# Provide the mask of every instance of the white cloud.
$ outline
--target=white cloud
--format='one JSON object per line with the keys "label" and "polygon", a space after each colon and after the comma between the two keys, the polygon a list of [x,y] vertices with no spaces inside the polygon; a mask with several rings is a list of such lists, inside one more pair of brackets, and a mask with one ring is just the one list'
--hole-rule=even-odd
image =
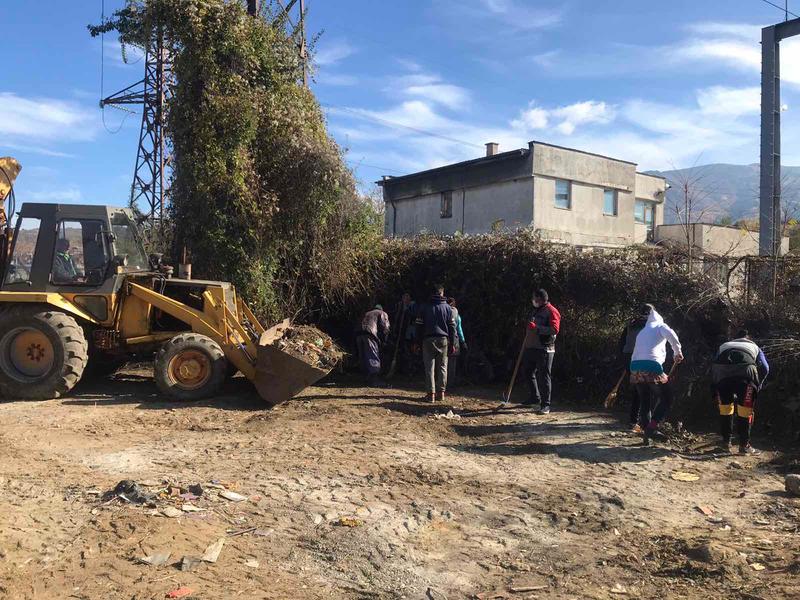
{"label": "white cloud", "polygon": [[347,40],[339,39],[341,40],[330,40],[327,44],[323,44],[317,51],[314,57],[315,64],[319,66],[329,66],[338,63],[352,55],[356,52],[356,48],[351,45]]}
{"label": "white cloud", "polygon": [[612,107],[604,102],[590,100],[550,109],[546,109],[531,103],[528,108],[521,111],[518,117],[511,121],[511,127],[526,131],[546,129],[551,122],[558,122],[555,126],[556,130],[563,134],[568,136],[573,134],[578,126],[588,124],[604,124],[613,120],[615,115]]}
{"label": "white cloud", "polygon": [[427,85],[422,85],[410,86],[403,91],[409,96],[422,98],[442,105],[448,108],[456,109],[465,107],[469,102],[470,96],[467,90],[458,86],[447,84],[431,84]]}
{"label": "white cloud", "polygon": [[721,86],[713,86],[698,91],[697,96],[698,104],[702,112],[709,114],[730,116],[735,117],[748,114],[760,114],[760,87],[733,88]]}
{"label": "white cloud", "polygon": [[339,74],[327,72],[323,72],[315,76],[314,78],[316,82],[322,85],[341,87],[354,86],[358,84],[359,80],[357,76],[346,74]]}
{"label": "white cloud", "polygon": [[519,30],[532,30],[552,27],[560,24],[563,18],[562,9],[548,9],[531,7],[528,3],[511,0],[479,0],[479,7],[487,18],[492,18],[511,28]]}
{"label": "white cloud", "polygon": [[92,139],[97,131],[91,113],[75,103],[48,98],[25,98],[12,93],[0,92],[0,137],[15,141],[19,140],[68,141],[84,141]]}
{"label": "white cloud", "polygon": [[68,187],[53,189],[43,189],[27,192],[21,200],[35,202],[79,202],[82,198],[82,194],[79,188],[75,186],[66,186]]}

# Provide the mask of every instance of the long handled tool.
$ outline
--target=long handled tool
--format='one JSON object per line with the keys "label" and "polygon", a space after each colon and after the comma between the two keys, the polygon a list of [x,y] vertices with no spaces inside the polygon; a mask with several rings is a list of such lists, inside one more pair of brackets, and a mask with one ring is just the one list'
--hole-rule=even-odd
{"label": "long handled tool", "polygon": [[501,407],[506,407],[509,403],[514,384],[516,380],[518,372],[522,359],[524,353],[526,336],[524,336],[516,362],[511,379],[509,382],[507,389],[503,397],[503,402],[501,403]]}
{"label": "long handled tool", "polygon": [[609,408],[614,405],[618,396],[619,389],[621,386],[628,371],[623,371],[615,385],[606,397],[604,403],[605,408]]}
{"label": "long handled tool", "polygon": [[397,363],[400,345],[402,340],[403,326],[405,322],[407,310],[403,310],[399,326],[397,330],[397,341],[396,341],[394,354],[390,368],[387,374],[387,379],[391,379],[394,375],[397,367]]}

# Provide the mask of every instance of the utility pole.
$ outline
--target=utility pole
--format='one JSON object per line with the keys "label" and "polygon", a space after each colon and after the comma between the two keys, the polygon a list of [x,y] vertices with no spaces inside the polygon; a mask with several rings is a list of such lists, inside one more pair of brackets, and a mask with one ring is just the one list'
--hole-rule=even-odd
{"label": "utility pole", "polygon": [[138,148],[130,197],[130,206],[138,208],[145,214],[147,239],[152,245],[159,246],[164,242],[165,228],[164,216],[169,204],[169,171],[172,161],[170,143],[165,131],[167,103],[172,94],[172,71],[171,56],[161,31],[157,29],[150,44],[145,50],[145,73],[143,79],[101,100],[100,106],[142,105],[143,109]]}
{"label": "utility pole", "polygon": [[780,41],[800,34],[800,18],[762,28],[761,114],[760,185],[759,217],[760,223],[759,254],[763,256],[779,256],[781,251],[781,151],[780,128],[781,119],[780,86]]}

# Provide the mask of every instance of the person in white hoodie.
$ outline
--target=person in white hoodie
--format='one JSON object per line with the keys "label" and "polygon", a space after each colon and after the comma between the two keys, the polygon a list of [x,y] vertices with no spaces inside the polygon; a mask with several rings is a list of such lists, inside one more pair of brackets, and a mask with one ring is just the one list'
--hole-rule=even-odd
{"label": "person in white hoodie", "polygon": [[666,344],[670,343],[676,364],[683,360],[681,345],[676,333],[668,326],[652,305],[646,303],[640,310],[641,316],[647,315],[647,322],[637,336],[630,364],[631,381],[640,400],[640,425],[643,431],[645,445],[651,445],[653,435],[656,431],[658,423],[664,419],[670,403],[669,377],[663,367],[667,355]]}

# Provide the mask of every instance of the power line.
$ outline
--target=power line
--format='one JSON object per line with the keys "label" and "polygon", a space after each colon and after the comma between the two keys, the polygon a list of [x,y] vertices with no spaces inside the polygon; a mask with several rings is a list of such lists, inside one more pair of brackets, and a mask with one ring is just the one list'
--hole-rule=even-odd
{"label": "power line", "polygon": [[769,0],[761,0],[762,2],[780,10],[787,15],[791,15],[796,18],[800,18],[800,16],[788,10],[788,0],[785,6],[781,6],[772,2]]}
{"label": "power line", "polygon": [[404,129],[423,135],[437,138],[475,148],[483,150],[483,146],[455,138],[420,129],[367,113],[361,110],[345,107],[331,105],[322,103],[321,106],[331,109],[343,111],[350,113],[358,117],[380,123],[392,127]]}

